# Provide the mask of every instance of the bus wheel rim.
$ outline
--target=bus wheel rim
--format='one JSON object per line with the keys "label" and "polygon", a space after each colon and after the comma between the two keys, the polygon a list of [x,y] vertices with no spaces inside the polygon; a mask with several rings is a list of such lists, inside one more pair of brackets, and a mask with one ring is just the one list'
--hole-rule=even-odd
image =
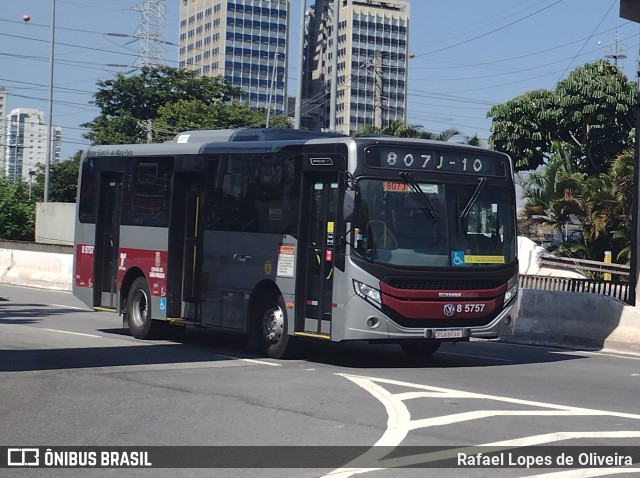
{"label": "bus wheel rim", "polygon": [[132,305],[131,318],[137,327],[141,327],[144,323],[146,315],[147,310],[148,298],[145,292],[140,290],[135,293],[134,298]]}
{"label": "bus wheel rim", "polygon": [[278,343],[282,337],[284,329],[284,315],[280,307],[276,307],[267,311],[264,316],[263,321],[263,327],[264,335],[267,341],[272,344]]}

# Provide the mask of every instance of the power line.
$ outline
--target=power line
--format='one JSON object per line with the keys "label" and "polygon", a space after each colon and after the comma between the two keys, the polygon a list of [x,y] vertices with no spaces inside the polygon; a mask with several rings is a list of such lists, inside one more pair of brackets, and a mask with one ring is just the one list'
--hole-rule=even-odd
{"label": "power line", "polygon": [[559,81],[562,79],[577,57],[579,56],[589,40],[591,39],[597,30],[606,18],[618,0],[614,0],[609,8],[598,24],[579,50],[568,65],[567,65],[565,69],[558,80]]}
{"label": "power line", "polygon": [[527,19],[539,13],[563,2],[565,0],[557,0],[557,1],[532,13],[500,27],[476,36],[460,42],[444,47],[424,53],[415,55],[416,57],[428,55],[453,48],[470,42],[490,35],[499,31],[507,28]]}

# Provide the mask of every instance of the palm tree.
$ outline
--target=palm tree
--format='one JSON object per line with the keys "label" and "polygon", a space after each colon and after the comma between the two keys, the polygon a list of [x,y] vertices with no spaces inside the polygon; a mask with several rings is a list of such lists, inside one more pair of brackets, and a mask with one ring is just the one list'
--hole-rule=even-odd
{"label": "palm tree", "polygon": [[561,232],[564,225],[570,220],[570,215],[580,215],[580,208],[576,200],[584,178],[584,174],[578,172],[571,162],[568,149],[561,143],[556,143],[552,148],[552,154],[548,163],[539,170],[531,173],[523,180],[523,196],[526,200],[525,211],[526,216],[551,225],[556,229]]}

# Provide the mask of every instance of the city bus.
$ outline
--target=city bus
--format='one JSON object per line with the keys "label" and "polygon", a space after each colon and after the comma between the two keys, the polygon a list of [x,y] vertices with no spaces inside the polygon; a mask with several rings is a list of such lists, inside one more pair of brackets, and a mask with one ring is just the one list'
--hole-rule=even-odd
{"label": "city bus", "polygon": [[375,135],[353,137],[339,134],[274,128],[183,132],[166,143],[92,146],[83,154],[80,165],[75,236],[73,294],[93,309],[118,312],[134,338],[145,339],[163,330],[190,325],[245,334],[250,344],[272,358],[289,357],[301,341],[393,343],[415,358],[431,355],[444,342],[469,341],[472,337],[489,339],[513,334],[518,304],[518,270],[516,238],[516,209],[512,162],[506,154],[461,144]]}

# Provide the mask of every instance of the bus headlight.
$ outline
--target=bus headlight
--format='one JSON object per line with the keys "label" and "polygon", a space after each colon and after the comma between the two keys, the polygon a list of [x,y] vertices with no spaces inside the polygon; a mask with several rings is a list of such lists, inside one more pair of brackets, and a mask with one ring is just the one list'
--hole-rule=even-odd
{"label": "bus headlight", "polygon": [[353,280],[354,289],[357,295],[379,307],[381,306],[381,300],[380,291],[367,285],[357,281]]}
{"label": "bus headlight", "polygon": [[518,274],[516,274],[507,282],[507,290],[504,297],[503,305],[507,305],[518,293]]}

